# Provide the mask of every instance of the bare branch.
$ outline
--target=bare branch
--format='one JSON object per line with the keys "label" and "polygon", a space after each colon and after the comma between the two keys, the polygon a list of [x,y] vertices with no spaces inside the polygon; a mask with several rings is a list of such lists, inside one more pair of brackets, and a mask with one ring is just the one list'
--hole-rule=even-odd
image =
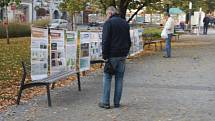
{"label": "bare branch", "polygon": [[140,6],[138,8],[135,13],[131,16],[127,22],[129,23],[138,12],[145,6],[146,6],[146,2],[144,3]]}

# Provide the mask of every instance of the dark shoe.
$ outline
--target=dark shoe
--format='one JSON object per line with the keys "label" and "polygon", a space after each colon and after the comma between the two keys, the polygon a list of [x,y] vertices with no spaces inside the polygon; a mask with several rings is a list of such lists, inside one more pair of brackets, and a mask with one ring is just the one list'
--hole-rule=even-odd
{"label": "dark shoe", "polygon": [[110,109],[110,105],[108,104],[99,103],[99,107],[101,108]]}
{"label": "dark shoe", "polygon": [[170,58],[170,56],[162,56],[165,58]]}
{"label": "dark shoe", "polygon": [[118,108],[122,105],[118,104],[114,104],[115,109],[116,108]]}

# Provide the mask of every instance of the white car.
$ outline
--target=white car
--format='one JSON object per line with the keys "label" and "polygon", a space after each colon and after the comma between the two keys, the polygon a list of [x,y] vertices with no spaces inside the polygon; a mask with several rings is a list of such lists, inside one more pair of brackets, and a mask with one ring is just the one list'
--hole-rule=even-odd
{"label": "white car", "polygon": [[49,25],[51,29],[67,29],[68,25],[68,21],[63,19],[52,19]]}

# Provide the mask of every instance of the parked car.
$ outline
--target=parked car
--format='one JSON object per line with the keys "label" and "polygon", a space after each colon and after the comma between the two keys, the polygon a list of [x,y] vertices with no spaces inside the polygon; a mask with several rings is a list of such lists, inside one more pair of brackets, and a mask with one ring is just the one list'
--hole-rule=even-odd
{"label": "parked car", "polygon": [[61,19],[52,19],[49,25],[50,28],[53,29],[67,29],[67,28],[69,24],[67,20]]}

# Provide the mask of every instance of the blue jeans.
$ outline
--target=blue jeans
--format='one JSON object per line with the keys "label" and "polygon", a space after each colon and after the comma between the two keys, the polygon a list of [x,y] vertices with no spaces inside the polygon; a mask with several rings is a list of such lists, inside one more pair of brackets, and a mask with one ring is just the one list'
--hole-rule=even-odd
{"label": "blue jeans", "polygon": [[[122,92],[123,84],[123,80],[125,69],[125,63],[126,57],[114,57],[109,59],[115,71],[115,83],[114,100],[114,105],[119,105],[120,103]],[[104,72],[103,81],[103,88],[102,103],[105,104],[110,104],[110,99],[111,85],[112,75],[109,74]]]}
{"label": "blue jeans", "polygon": [[166,55],[167,57],[171,57],[171,42],[172,34],[168,34],[168,38],[166,38],[166,49],[165,47],[166,51]]}

